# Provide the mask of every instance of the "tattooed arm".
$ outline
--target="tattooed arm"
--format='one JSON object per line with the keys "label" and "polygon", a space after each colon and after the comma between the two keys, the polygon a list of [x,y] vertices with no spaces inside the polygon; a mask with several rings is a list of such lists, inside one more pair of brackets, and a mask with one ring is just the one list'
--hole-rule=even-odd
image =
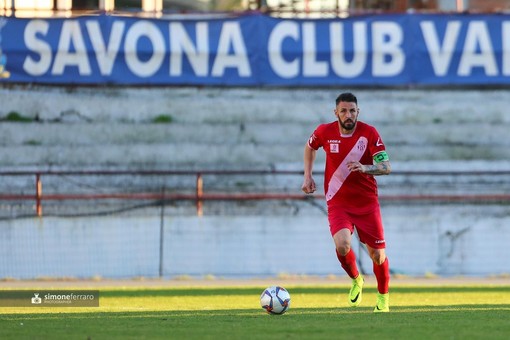
{"label": "tattooed arm", "polygon": [[387,161],[383,161],[372,165],[364,165],[359,162],[350,162],[346,165],[348,166],[349,170],[354,171],[359,171],[359,172],[368,174],[373,175],[386,175],[390,174],[391,170],[391,165],[388,159]]}

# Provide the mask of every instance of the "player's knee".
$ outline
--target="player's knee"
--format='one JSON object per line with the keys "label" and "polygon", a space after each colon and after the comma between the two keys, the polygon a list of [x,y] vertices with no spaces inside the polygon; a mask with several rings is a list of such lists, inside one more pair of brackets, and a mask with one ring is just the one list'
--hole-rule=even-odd
{"label": "player's knee", "polygon": [[343,229],[339,231],[333,236],[333,237],[336,248],[338,253],[342,256],[346,256],[349,252],[351,248],[351,235],[349,230],[347,229]]}
{"label": "player's knee", "polygon": [[373,253],[372,259],[375,264],[380,265],[384,263],[386,259],[386,256],[384,252],[377,251]]}
{"label": "player's knee", "polygon": [[337,244],[336,249],[337,247],[337,251],[340,255],[345,256],[348,254],[351,248],[349,243],[347,242],[343,242],[339,244]]}

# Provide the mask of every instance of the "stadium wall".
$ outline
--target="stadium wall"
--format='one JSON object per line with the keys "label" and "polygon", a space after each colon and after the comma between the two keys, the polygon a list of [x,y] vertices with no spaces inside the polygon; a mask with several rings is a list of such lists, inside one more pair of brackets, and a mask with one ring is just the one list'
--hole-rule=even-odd
{"label": "stadium wall", "polygon": [[[203,217],[167,216],[162,220],[157,214],[137,217],[112,217],[17,219],[2,222],[0,230],[0,278],[25,279],[48,278],[93,278],[180,277],[184,276],[203,277],[210,275],[218,277],[256,277],[282,275],[344,275],[336,260],[325,216],[311,210],[298,216],[217,216]],[[383,207],[388,253],[393,273],[421,276],[430,274],[482,276],[509,274],[508,260],[500,255],[510,242],[510,215],[505,206],[447,206]],[[355,241],[353,248],[360,255],[361,269],[371,274],[371,261]]]}

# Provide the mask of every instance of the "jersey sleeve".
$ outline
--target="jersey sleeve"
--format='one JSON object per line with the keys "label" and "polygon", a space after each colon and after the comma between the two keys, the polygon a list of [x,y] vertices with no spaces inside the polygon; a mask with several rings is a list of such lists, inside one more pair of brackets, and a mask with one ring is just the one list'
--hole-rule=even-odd
{"label": "jersey sleeve", "polygon": [[315,150],[317,150],[321,147],[323,146],[322,137],[321,139],[322,134],[323,126],[321,125],[317,127],[310,137],[308,141],[308,146]]}
{"label": "jersey sleeve", "polygon": [[388,160],[388,156],[387,155],[385,146],[383,141],[378,132],[374,127],[372,130],[371,137],[369,143],[369,151],[374,161],[377,162],[384,160]]}

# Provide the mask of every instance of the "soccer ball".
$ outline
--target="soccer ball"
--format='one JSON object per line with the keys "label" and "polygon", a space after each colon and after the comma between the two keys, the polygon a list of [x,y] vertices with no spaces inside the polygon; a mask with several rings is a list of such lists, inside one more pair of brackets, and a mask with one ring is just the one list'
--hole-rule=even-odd
{"label": "soccer ball", "polygon": [[286,312],[290,308],[290,304],[291,300],[290,295],[286,289],[282,287],[278,286],[271,286],[264,290],[260,297],[260,303],[262,308],[266,310],[270,314],[282,314]]}

